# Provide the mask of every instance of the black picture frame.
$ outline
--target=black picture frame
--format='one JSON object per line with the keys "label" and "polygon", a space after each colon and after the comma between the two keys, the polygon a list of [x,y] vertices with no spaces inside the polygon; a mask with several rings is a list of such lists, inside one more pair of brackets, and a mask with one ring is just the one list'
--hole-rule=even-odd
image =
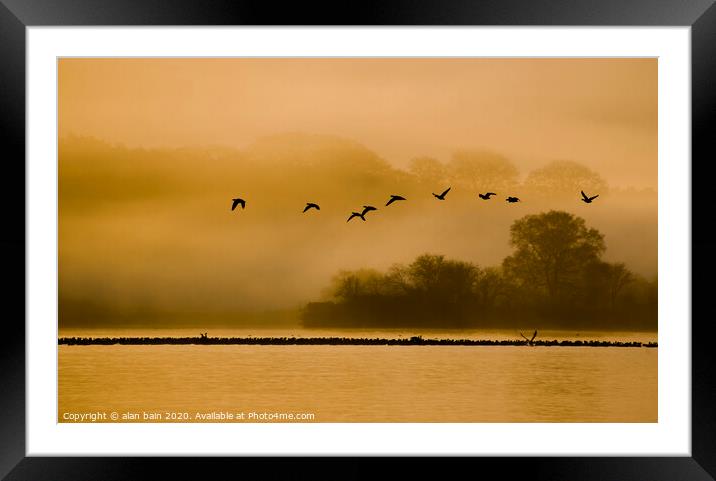
{"label": "black picture frame", "polygon": [[[195,25],[556,25],[581,26],[691,26],[692,51],[692,257],[698,255],[698,262],[692,262],[692,434],[691,457],[631,457],[461,458],[449,460],[451,473],[474,469],[481,473],[499,471],[501,476],[557,480],[713,480],[716,476],[716,366],[711,344],[716,334],[714,304],[705,302],[711,272],[716,265],[716,238],[707,222],[697,223],[696,219],[708,220],[712,216],[707,181],[713,177],[716,105],[716,7],[713,0],[471,0],[434,2],[368,1],[349,3],[264,2],[235,0],[0,0],[0,129],[2,169],[5,179],[1,194],[4,224],[0,240],[0,253],[6,284],[0,292],[6,313],[0,345],[0,477],[7,480],[84,480],[135,479],[164,478],[199,479],[219,476],[218,468],[256,469],[265,474],[257,479],[295,477],[345,479],[371,478],[376,471],[385,472],[385,459],[290,458],[279,461],[273,458],[97,458],[25,457],[25,301],[25,214],[18,206],[25,198],[25,70],[26,26]],[[419,474],[445,475],[443,469],[424,459],[398,460],[402,478]],[[667,321],[688,323],[689,319],[671,319]]]}

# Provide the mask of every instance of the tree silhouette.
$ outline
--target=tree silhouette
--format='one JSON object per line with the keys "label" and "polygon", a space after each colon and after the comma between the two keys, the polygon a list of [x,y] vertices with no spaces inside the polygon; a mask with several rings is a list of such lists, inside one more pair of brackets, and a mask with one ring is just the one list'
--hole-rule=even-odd
{"label": "tree silhouette", "polygon": [[488,268],[480,269],[477,278],[475,285],[475,293],[478,303],[483,310],[488,312],[495,308],[501,297],[507,296],[508,292],[508,285],[499,268],[489,267]]}
{"label": "tree silhouette", "polygon": [[447,167],[451,183],[469,188],[472,192],[491,190],[498,192],[508,189],[516,184],[519,171],[505,156],[488,152],[474,151],[459,151],[454,153]]}
{"label": "tree silhouette", "polygon": [[627,285],[634,281],[634,276],[627,268],[625,264],[621,263],[614,264],[609,264],[609,285],[610,305],[613,310],[616,306],[617,300],[620,294]]}
{"label": "tree silhouette", "polygon": [[530,173],[525,182],[525,187],[538,195],[545,197],[559,197],[578,196],[582,189],[590,195],[598,194],[602,195],[607,192],[607,185],[600,175],[583,165],[572,161],[556,161]]}
{"label": "tree silhouette", "polygon": [[598,305],[608,308],[613,311],[617,306],[617,302],[621,294],[629,284],[635,281],[636,277],[623,263],[617,263],[613,264],[601,261],[597,261],[585,266],[584,271],[584,283],[585,297],[583,301],[585,304]]}
{"label": "tree silhouette", "polygon": [[583,219],[563,211],[551,211],[542,214],[526,216],[514,222],[510,231],[510,243],[516,251],[502,262],[505,271],[516,280],[521,287],[546,293],[552,303],[565,302],[578,286],[584,266],[597,261],[605,250],[603,235],[595,229],[587,228]]}
{"label": "tree silhouette", "polygon": [[471,297],[478,273],[476,266],[466,262],[445,259],[443,255],[436,255],[424,254],[415,259],[408,267],[409,278],[413,288],[423,293],[428,293],[433,297],[448,303],[455,303],[466,300]]}
{"label": "tree silhouette", "polygon": [[341,271],[333,278],[333,286],[331,294],[338,299],[346,301],[351,301],[364,296],[381,294],[384,290],[385,283],[383,275],[378,271],[371,269],[361,269],[356,271]]}
{"label": "tree silhouette", "polygon": [[583,220],[566,213],[554,211],[517,220],[513,226],[515,254],[507,259],[503,269],[491,267],[483,268],[473,263],[449,259],[441,255],[423,254],[407,265],[396,264],[385,273],[370,269],[343,271],[335,276],[327,301],[308,303],[301,313],[306,327],[403,327],[448,328],[486,327],[513,328],[532,320],[542,327],[572,328],[651,329],[656,328],[657,312],[657,284],[634,275],[622,264],[612,264],[598,260],[604,247],[600,233],[585,226]]}
{"label": "tree silhouette", "polygon": [[445,165],[435,158],[429,157],[419,157],[411,160],[409,166],[409,171],[416,176],[419,182],[431,185],[444,183],[446,178],[446,170]]}

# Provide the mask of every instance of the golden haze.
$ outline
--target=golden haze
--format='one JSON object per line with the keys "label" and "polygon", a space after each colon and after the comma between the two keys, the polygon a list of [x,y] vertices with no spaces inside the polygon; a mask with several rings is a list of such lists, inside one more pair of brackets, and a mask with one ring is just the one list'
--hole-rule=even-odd
{"label": "golden haze", "polygon": [[[60,59],[59,64],[59,276],[61,311],[90,315],[116,313],[151,323],[156,315],[228,318],[238,313],[293,308],[318,297],[338,269],[384,268],[430,251],[488,266],[498,264],[509,252],[509,225],[520,216],[558,207],[581,216],[606,235],[608,259],[626,262],[633,271],[648,277],[656,275],[657,169],[657,61],[653,59]],[[480,158],[500,158],[516,166],[518,176],[505,184],[526,200],[520,205],[506,206],[502,198],[480,204],[472,185],[448,178],[454,187],[446,203],[436,203],[430,194],[448,186],[418,182],[408,169],[412,158],[429,156],[448,164],[462,152]],[[574,199],[531,196],[524,183],[529,173],[555,160],[574,160],[598,173],[611,188],[589,207]],[[367,223],[345,222],[348,214],[366,203],[380,207]],[[230,212],[230,201],[237,195],[247,199],[246,210]],[[383,208],[392,193],[407,196],[406,203]],[[320,203],[322,211],[300,214],[308,201]]]}

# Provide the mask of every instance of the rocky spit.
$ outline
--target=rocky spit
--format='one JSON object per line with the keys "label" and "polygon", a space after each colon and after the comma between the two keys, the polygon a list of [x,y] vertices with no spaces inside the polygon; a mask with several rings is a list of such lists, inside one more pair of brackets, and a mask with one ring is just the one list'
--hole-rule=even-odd
{"label": "rocky spit", "polygon": [[451,339],[432,339],[414,336],[407,338],[357,338],[335,337],[100,337],[96,338],[86,337],[62,337],[57,340],[59,345],[79,346],[90,345],[342,345],[357,346],[361,345],[370,346],[382,345],[403,346],[509,346],[588,347],[623,347],[636,348],[640,347],[653,348],[659,347],[657,342],[627,342],[596,340],[535,340],[531,342],[517,339],[513,340]]}

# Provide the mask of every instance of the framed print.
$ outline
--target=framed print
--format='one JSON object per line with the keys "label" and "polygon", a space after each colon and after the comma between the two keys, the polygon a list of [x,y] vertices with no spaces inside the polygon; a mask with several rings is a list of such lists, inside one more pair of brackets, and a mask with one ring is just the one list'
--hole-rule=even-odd
{"label": "framed print", "polygon": [[[714,328],[692,300],[712,265],[709,229],[695,224],[693,214],[710,203],[692,181],[707,178],[712,139],[715,9],[709,2],[604,5],[599,12],[584,4],[495,7],[488,4],[364,9],[347,18],[314,17],[312,10],[265,11],[248,4],[133,6],[111,1],[98,5],[6,1],[0,8],[4,133],[9,179],[26,179],[20,192],[6,189],[6,201],[25,198],[25,214],[9,208],[4,265],[24,274],[5,288],[6,305],[18,305],[23,290],[23,315],[9,315],[4,343],[1,475],[11,479],[151,478],[158,472],[192,479],[222,464],[310,473],[316,456],[359,456],[363,459],[331,459],[332,468],[355,478],[383,466],[368,456],[401,456],[403,472],[426,472],[421,457],[459,456],[474,469],[527,469],[543,479],[713,479],[716,467],[714,376],[709,342]],[[279,464],[266,456],[291,456]]]}

